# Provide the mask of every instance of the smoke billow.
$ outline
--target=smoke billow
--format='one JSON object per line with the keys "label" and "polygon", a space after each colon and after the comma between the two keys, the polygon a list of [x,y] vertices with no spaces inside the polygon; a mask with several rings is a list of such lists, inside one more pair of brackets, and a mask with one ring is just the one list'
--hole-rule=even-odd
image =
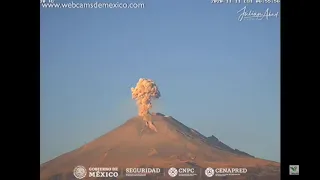
{"label": "smoke billow", "polygon": [[155,82],[150,79],[142,78],[140,78],[135,88],[131,88],[132,95],[132,99],[136,100],[136,103],[138,107],[139,115],[139,116],[143,117],[143,119],[147,121],[150,114],[149,111],[152,107],[152,105],[151,100],[160,98],[160,92]]}

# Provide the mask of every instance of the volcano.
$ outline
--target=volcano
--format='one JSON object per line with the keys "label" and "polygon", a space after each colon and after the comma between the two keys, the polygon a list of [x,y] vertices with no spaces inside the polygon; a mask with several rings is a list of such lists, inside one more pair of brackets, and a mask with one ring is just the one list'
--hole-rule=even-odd
{"label": "volcano", "polygon": [[[152,120],[157,129],[157,132],[145,127],[145,122],[139,117],[133,117],[120,126],[79,148],[60,156],[41,165],[40,170],[40,180],[67,180],[76,179],[73,174],[74,168],[79,165],[86,167],[117,167],[121,168],[146,167],[157,167],[161,168],[180,167],[186,167],[205,168],[209,167],[216,168],[232,168],[236,167],[243,168],[247,168],[247,173],[236,176],[212,177],[214,179],[251,179],[249,180],[260,179],[273,180],[280,179],[280,164],[276,162],[260,159],[239,150],[231,148],[223,143],[213,136],[207,137],[195,130],[186,126],[177,120],[170,116],[166,116],[160,113],[152,114]],[[205,179],[208,177],[202,176],[190,178],[193,179]],[[148,177],[141,177],[137,179],[143,179]],[[95,178],[99,180],[104,178]],[[117,179],[126,179],[126,177],[122,178]],[[164,179],[169,177],[161,177]],[[186,177],[181,179],[187,179]]]}

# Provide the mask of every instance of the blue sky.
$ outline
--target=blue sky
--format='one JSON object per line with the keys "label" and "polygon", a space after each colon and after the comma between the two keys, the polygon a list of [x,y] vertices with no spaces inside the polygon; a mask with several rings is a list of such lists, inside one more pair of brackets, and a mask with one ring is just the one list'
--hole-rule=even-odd
{"label": "blue sky", "polygon": [[[168,0],[154,1],[146,0],[126,1],[118,0],[118,2],[145,2],[145,9],[41,9],[40,29],[41,59],[41,163],[74,149],[98,137],[115,128],[137,114],[135,103],[131,98],[130,87],[134,87],[140,77],[153,79],[159,87],[162,97],[155,102],[154,110],[174,117],[186,125],[195,129],[207,136],[214,135],[229,146],[239,149],[261,158],[280,162],[280,18],[239,21],[237,11],[246,5],[224,4],[211,4],[209,0],[192,0],[176,1]],[[274,12],[280,12],[280,5],[251,4],[246,7],[261,12],[269,8]],[[56,0],[56,2],[66,2],[66,0]],[[82,0],[76,2],[88,2],[88,0]],[[113,2],[101,0],[97,2]]]}

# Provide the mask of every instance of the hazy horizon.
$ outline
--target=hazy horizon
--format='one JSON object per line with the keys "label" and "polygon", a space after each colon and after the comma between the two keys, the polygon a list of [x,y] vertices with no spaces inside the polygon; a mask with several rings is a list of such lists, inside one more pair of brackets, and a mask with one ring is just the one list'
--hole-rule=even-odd
{"label": "hazy horizon", "polygon": [[[40,27],[41,59],[40,86],[41,94],[40,115],[41,121],[40,164],[83,145],[119,126],[132,117],[138,115],[135,101],[131,99],[130,88],[135,86],[139,78],[149,78],[155,81],[159,87],[162,97],[154,102],[154,112],[159,112],[173,117],[189,127],[195,129],[207,137],[213,135],[228,146],[241,150],[259,158],[280,162],[280,18],[273,18],[261,20],[239,21],[237,12],[245,5],[229,5],[213,4],[209,1],[196,1],[187,0],[182,2],[165,0],[149,2],[141,0],[146,4],[144,9],[41,9]],[[246,7],[262,11],[269,7],[272,11],[280,11],[280,5],[254,4]]]}
{"label": "hazy horizon", "polygon": [[[55,157],[50,158],[52,159],[48,159],[45,161],[40,161],[40,165],[54,159],[59,156],[72,151],[79,148],[83,145],[85,144],[85,143],[83,144],[78,147],[73,148],[75,149],[70,149]],[[109,131],[96,137],[95,137],[87,142],[86,143],[87,143],[96,139],[100,137],[121,126],[123,124],[119,124],[121,125],[115,127]],[[188,127],[191,128],[197,131],[203,135],[207,137],[209,137],[213,135],[214,136],[220,140],[221,141],[221,139],[214,134],[209,134],[211,135],[204,134],[200,131],[199,130],[192,127]],[[182,121],[180,121],[174,117],[168,114],[164,114],[163,112],[159,112],[151,111],[151,113],[160,113],[165,115],[166,116],[170,116],[174,118],[180,122]],[[124,123],[129,120],[135,117],[140,117],[137,115],[135,115],[129,118],[125,121],[122,123]],[[244,150],[234,147],[230,146],[230,145],[225,143],[225,142],[222,141],[224,143],[234,149],[238,149],[238,150],[242,151]],[[278,162],[280,163],[280,161],[268,159],[264,159],[267,160]],[[265,158],[257,157],[255,158],[263,159]],[[142,118],[141,116],[140,118]],[[246,153],[248,153],[247,151]],[[250,155],[252,155],[251,153]]]}

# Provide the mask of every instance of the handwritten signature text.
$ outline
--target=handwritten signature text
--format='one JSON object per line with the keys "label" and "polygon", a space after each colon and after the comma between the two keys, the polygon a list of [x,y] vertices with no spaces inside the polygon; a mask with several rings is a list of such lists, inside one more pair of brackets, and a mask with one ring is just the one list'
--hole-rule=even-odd
{"label": "handwritten signature text", "polygon": [[260,20],[266,19],[267,20],[272,17],[278,18],[279,16],[279,12],[273,12],[268,8],[263,12],[257,12],[253,10],[247,10],[247,7],[245,6],[236,13],[240,14],[238,18],[239,21],[251,19]]}

